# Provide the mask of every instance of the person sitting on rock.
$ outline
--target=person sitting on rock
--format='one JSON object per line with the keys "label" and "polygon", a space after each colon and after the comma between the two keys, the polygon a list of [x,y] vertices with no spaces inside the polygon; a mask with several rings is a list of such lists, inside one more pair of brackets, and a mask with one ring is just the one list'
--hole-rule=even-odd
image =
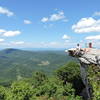
{"label": "person sitting on rock", "polygon": [[81,49],[79,44],[78,43],[76,49],[79,50]]}

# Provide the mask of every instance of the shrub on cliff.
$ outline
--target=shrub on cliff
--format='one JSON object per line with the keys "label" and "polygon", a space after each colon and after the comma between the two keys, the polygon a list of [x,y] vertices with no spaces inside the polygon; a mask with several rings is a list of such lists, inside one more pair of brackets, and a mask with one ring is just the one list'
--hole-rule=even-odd
{"label": "shrub on cliff", "polygon": [[[89,66],[88,70],[88,74],[89,84],[91,85],[92,93],[92,100],[100,100],[100,67],[94,65],[90,65],[92,66]],[[90,92],[91,92],[91,91],[90,90]]]}

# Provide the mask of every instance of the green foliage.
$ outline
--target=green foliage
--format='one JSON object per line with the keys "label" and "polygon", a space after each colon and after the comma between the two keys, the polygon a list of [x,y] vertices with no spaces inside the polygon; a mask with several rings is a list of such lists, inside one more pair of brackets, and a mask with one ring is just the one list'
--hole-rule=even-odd
{"label": "green foliage", "polygon": [[44,81],[48,79],[47,78],[46,75],[42,72],[35,72],[34,74],[33,72],[32,80],[33,78],[35,85],[34,83],[34,87],[36,87],[42,84],[43,84]]}
{"label": "green foliage", "polygon": [[0,100],[5,99],[6,90],[7,89],[2,86],[0,86]]}
{"label": "green foliage", "polygon": [[63,85],[63,82],[57,78],[53,76],[54,77],[48,77],[42,72],[35,72],[32,77],[33,78],[28,78],[26,79],[13,82],[9,88],[5,87],[0,87],[0,98],[1,98],[0,100],[81,100],[81,97],[77,96],[75,96],[75,89],[73,88],[71,83],[67,82],[67,84]]}
{"label": "green foliage", "polygon": [[63,84],[66,84],[67,82],[71,82],[75,90],[75,93],[76,95],[81,93],[81,92],[84,87],[84,85],[80,76],[80,67],[78,63],[74,62],[70,61],[72,62],[69,62],[60,68],[56,71],[56,75],[59,79],[63,81]]}
{"label": "green foliage", "polygon": [[78,64],[75,62],[70,62],[68,63],[62,67],[57,70],[56,73],[57,77],[60,79],[66,84],[66,82],[72,82],[75,78],[80,77],[80,73],[79,64]]}
{"label": "green foliage", "polygon": [[[6,96],[6,100],[29,100],[29,99],[34,92],[32,89],[32,86],[28,83],[24,81],[20,81],[12,83],[11,88],[10,87],[9,91]],[[9,96],[9,94],[10,94],[10,95]]]}
{"label": "green foliage", "polygon": [[93,95],[92,100],[100,100],[100,67],[99,66],[91,65],[93,66],[89,66],[88,71],[88,77],[90,84],[92,88],[93,94],[92,92]]}
{"label": "green foliage", "polygon": [[[13,49],[6,49],[1,51],[0,52],[0,83],[8,82],[7,83],[12,80],[13,81],[17,79],[18,80],[23,78],[27,78],[32,76],[32,72],[37,71],[41,71],[41,70],[45,72],[48,75],[52,75],[54,70],[55,70],[66,63],[67,61],[72,60],[74,59],[72,58],[67,55],[62,51],[28,51]],[[8,81],[5,81],[6,80]]]}

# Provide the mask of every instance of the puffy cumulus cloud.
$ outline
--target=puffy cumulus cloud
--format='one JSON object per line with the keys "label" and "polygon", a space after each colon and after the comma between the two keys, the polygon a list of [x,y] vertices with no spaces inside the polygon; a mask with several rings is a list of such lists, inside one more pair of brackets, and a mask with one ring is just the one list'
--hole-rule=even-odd
{"label": "puffy cumulus cloud", "polygon": [[96,12],[92,15],[95,16],[100,16],[100,12]]}
{"label": "puffy cumulus cloud", "polygon": [[0,38],[0,42],[4,42],[5,40]]}
{"label": "puffy cumulus cloud", "polygon": [[31,24],[33,23],[29,20],[24,20],[24,24]]}
{"label": "puffy cumulus cloud", "polygon": [[4,14],[8,16],[9,18],[9,16],[13,16],[14,14],[14,13],[6,8],[4,8],[0,6],[0,14]]}
{"label": "puffy cumulus cloud", "polygon": [[68,21],[65,16],[63,11],[60,11],[60,12],[50,15],[50,17],[44,17],[40,20],[43,22],[54,21],[62,20],[63,21]]}
{"label": "puffy cumulus cloud", "polygon": [[62,11],[60,12],[59,12],[56,14],[52,14],[49,19],[51,21],[55,21],[60,20],[65,18],[64,12]]}
{"label": "puffy cumulus cloud", "polygon": [[73,32],[79,33],[83,33],[96,32],[100,32],[100,20],[95,20],[94,18],[90,17],[88,18],[83,18],[77,22],[77,23],[72,26],[72,29],[75,31]]}
{"label": "puffy cumulus cloud", "polygon": [[62,37],[62,39],[69,39],[71,38],[67,35],[65,33]]}
{"label": "puffy cumulus cloud", "polygon": [[21,34],[21,32],[19,31],[8,31],[4,33],[3,36],[7,37],[11,37]]}
{"label": "puffy cumulus cloud", "polygon": [[17,30],[13,31],[8,31],[4,29],[0,29],[0,35],[6,37],[11,37],[21,34],[21,31]]}
{"label": "puffy cumulus cloud", "polygon": [[88,36],[84,39],[89,40],[100,40],[100,35],[97,35],[93,36]]}
{"label": "puffy cumulus cloud", "polygon": [[0,29],[0,31],[1,35],[7,37],[11,37],[21,34],[21,32],[17,30],[15,31],[5,31],[7,30]]}

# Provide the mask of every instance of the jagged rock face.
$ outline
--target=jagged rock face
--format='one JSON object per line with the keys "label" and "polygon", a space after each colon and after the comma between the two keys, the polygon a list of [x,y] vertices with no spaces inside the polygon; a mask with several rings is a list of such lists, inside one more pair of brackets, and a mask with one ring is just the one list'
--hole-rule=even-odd
{"label": "jagged rock face", "polygon": [[75,58],[79,59],[80,63],[80,67],[81,75],[83,82],[86,87],[86,90],[85,88],[87,95],[87,100],[90,100],[91,96],[90,91],[90,87],[88,81],[87,75],[87,71],[88,65],[90,65],[94,64],[99,66],[100,68],[100,50],[90,48],[82,49],[79,50],[75,48],[73,49],[68,50],[69,55],[73,57],[77,57]]}
{"label": "jagged rock face", "polygon": [[68,50],[68,52],[70,56],[75,57],[79,59],[79,61],[83,62],[85,64],[93,64],[100,65],[100,50],[94,49],[90,48],[92,49],[88,48],[86,49],[80,49],[82,50],[72,49]]}
{"label": "jagged rock face", "polygon": [[85,97],[86,100],[90,99],[88,100],[90,100],[91,96],[89,89],[90,91],[90,87],[88,81],[87,75],[88,73],[87,74],[88,65],[81,62],[80,61],[80,66],[81,64],[80,68],[82,80],[86,88],[85,89],[85,90],[87,94]]}

